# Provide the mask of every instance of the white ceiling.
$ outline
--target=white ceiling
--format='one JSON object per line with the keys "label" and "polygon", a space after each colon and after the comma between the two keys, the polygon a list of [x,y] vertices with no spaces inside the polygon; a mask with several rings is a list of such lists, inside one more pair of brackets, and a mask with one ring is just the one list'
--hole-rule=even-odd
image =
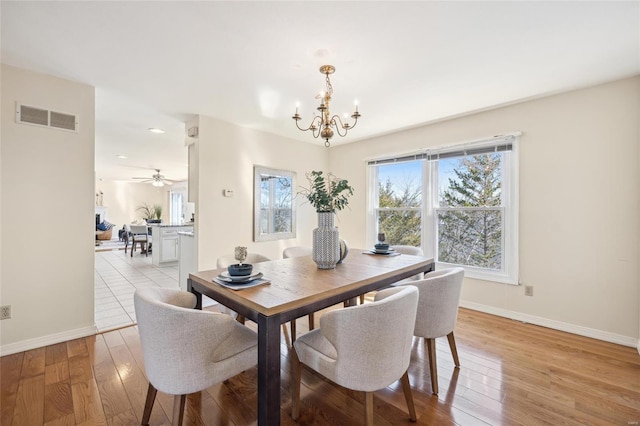
{"label": "white ceiling", "polygon": [[[356,98],[363,118],[346,138],[333,137],[332,144],[343,143],[507,103],[640,74],[640,2],[614,2],[482,2],[309,2],[181,2],[177,1],[83,2],[13,2],[3,0],[1,4],[1,62],[96,86],[96,175],[105,179],[129,179],[134,176],[151,176],[158,167],[167,179],[186,179],[187,161],[184,146],[184,121],[191,115],[200,114],[310,143],[323,143],[296,129],[291,117],[298,102],[304,123],[311,119],[324,79],[317,69],[324,64],[333,64],[334,113],[351,112]],[[158,136],[147,131],[150,127],[160,127],[167,132]]]}

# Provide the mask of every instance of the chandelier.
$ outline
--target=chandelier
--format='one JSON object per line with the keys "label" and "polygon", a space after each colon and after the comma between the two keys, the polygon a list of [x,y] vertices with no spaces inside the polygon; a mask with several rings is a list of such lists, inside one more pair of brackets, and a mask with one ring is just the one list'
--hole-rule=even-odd
{"label": "chandelier", "polygon": [[330,103],[333,90],[330,80],[329,75],[335,72],[335,67],[331,65],[322,65],[319,70],[323,74],[325,74],[326,86],[326,90],[318,95],[315,99],[320,99],[320,104],[317,108],[321,115],[314,115],[308,128],[301,128],[298,123],[301,119],[296,105],[296,113],[291,117],[295,120],[297,128],[302,131],[307,131],[311,130],[315,138],[321,137],[325,140],[324,147],[330,147],[330,140],[336,132],[341,137],[345,137],[348,131],[356,126],[360,114],[356,103],[355,111],[350,117],[355,120],[351,126],[346,120],[346,113],[344,123],[338,115],[331,116],[330,109]]}

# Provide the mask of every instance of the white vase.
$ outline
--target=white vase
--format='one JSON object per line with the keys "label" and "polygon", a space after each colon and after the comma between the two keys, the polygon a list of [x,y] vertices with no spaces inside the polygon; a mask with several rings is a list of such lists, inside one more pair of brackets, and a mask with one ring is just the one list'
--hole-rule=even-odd
{"label": "white vase", "polygon": [[317,265],[319,269],[334,269],[340,258],[339,230],[334,226],[334,212],[318,212],[318,227],[313,230],[312,258]]}

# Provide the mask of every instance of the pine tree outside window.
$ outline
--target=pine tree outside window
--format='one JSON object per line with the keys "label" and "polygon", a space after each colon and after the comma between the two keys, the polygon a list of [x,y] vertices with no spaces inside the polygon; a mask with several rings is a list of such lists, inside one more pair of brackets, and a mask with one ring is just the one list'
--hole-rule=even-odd
{"label": "pine tree outside window", "polygon": [[422,247],[425,255],[435,259],[437,268],[464,266],[467,277],[517,284],[517,216],[517,136],[510,135],[466,144],[446,147],[417,154],[368,162],[371,181],[368,243],[373,244],[377,232],[385,232],[389,244],[395,245],[402,244]]}

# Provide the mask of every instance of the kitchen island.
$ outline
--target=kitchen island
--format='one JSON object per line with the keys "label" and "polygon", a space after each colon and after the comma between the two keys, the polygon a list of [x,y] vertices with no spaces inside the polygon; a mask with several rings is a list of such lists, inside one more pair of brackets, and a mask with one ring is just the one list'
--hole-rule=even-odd
{"label": "kitchen island", "polygon": [[178,232],[193,232],[193,224],[151,224],[153,242],[152,259],[153,265],[160,266],[178,265],[179,253]]}

